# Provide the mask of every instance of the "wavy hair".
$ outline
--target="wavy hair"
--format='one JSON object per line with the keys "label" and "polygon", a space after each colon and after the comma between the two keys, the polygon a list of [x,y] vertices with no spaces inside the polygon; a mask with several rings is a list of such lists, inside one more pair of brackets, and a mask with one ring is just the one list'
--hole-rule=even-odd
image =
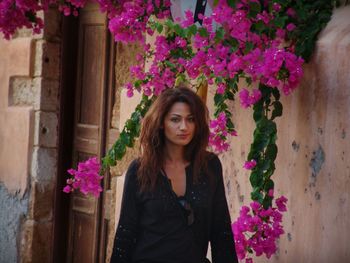
{"label": "wavy hair", "polygon": [[141,191],[150,190],[154,190],[157,183],[158,177],[165,161],[165,136],[162,128],[165,117],[170,110],[174,103],[181,102],[185,103],[190,107],[191,113],[194,117],[195,127],[194,135],[190,143],[185,146],[185,160],[191,162],[193,166],[194,183],[197,181],[201,170],[206,168],[206,160],[207,154],[206,149],[208,145],[209,131],[208,121],[209,120],[207,107],[198,95],[190,89],[186,87],[176,87],[163,91],[155,101],[148,111],[142,122],[140,141],[141,152],[140,163],[137,175]]}

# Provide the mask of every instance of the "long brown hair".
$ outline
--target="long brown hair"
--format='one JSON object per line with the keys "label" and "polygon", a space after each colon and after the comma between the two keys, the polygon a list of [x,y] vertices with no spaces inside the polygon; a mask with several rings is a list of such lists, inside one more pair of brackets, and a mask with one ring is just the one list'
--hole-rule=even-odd
{"label": "long brown hair", "polygon": [[195,130],[193,138],[189,144],[185,146],[185,160],[191,162],[193,166],[194,181],[198,180],[201,169],[205,169],[206,165],[206,160],[207,154],[206,149],[208,145],[209,130],[208,123],[208,109],[198,95],[190,89],[185,87],[176,87],[164,91],[155,101],[143,119],[140,138],[140,144],[142,151],[139,168],[137,173],[141,191],[149,190],[153,190],[157,182],[158,176],[165,161],[165,136],[162,127],[166,115],[170,110],[174,103],[181,102],[188,104],[193,115],[195,124]]}

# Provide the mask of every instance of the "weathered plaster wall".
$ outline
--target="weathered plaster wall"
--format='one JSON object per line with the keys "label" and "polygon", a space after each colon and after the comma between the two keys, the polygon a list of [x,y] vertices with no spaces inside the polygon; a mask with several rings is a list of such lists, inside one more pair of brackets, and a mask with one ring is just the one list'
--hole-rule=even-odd
{"label": "weathered plaster wall", "polygon": [[20,225],[28,211],[28,194],[22,197],[19,195],[13,195],[9,193],[7,188],[0,182],[0,206],[1,210],[0,219],[0,262],[17,262],[17,252],[18,240],[17,235],[20,234]]}
{"label": "weathered plaster wall", "polygon": [[[277,197],[282,194],[289,198],[288,207],[289,211],[285,214],[284,225],[286,233],[280,240],[278,254],[270,260],[259,258],[254,262],[274,262],[293,263],[297,262],[314,263],[325,263],[350,262],[350,251],[349,246],[350,230],[350,142],[349,138],[350,126],[350,57],[350,5],[335,11],[332,20],[319,37],[316,50],[312,62],[305,66],[305,75],[300,87],[291,95],[283,98],[284,112],[282,117],[278,121],[278,142],[279,152],[276,163],[277,168],[274,177]],[[231,141],[232,151],[222,155],[222,159],[226,178],[226,192],[230,202],[232,219],[237,218],[239,207],[243,204],[249,204],[249,194],[251,190],[248,179],[249,175],[242,167],[248,152],[251,141],[253,129],[252,113],[250,109],[246,110],[241,109],[239,105],[235,103],[233,110],[239,136]]]}
{"label": "weathered plaster wall", "polygon": [[57,121],[58,106],[60,34],[60,15],[58,11],[50,10],[44,15],[45,29],[40,35],[32,36],[28,30],[19,31],[12,41],[6,41],[0,38],[0,143],[0,212],[0,262],[51,262],[51,256],[54,195],[57,165]]}
{"label": "weathered plaster wall", "polygon": [[[0,61],[0,114],[0,122],[2,125],[0,132],[0,172],[1,170],[0,179],[11,192],[20,192],[23,194],[26,188],[29,165],[28,151],[31,146],[31,131],[30,127],[33,114],[31,107],[21,106],[23,107],[15,107],[9,104],[9,99],[12,103],[14,94],[9,93],[10,83],[15,84],[16,76],[31,77],[32,43],[31,38],[22,38],[16,39],[10,42],[0,38],[0,49],[3,54]],[[11,76],[13,80],[10,82]],[[12,91],[16,90],[13,87]]]}

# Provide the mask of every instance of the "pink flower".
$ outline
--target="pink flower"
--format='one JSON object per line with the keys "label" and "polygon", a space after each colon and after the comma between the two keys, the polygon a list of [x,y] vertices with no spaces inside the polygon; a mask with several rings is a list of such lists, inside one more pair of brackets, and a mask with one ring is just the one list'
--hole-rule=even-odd
{"label": "pink flower", "polygon": [[218,84],[218,86],[216,92],[219,94],[224,94],[225,92],[226,87],[224,83],[222,83]]}
{"label": "pink flower", "polygon": [[184,39],[180,37],[176,37],[175,40],[176,47],[177,46],[181,48],[183,48],[187,46],[187,41]]}
{"label": "pink flower", "polygon": [[226,116],[224,112],[221,112],[216,119],[210,121],[210,127],[209,144],[213,149],[215,152],[220,153],[228,150],[229,146],[229,144],[227,141],[227,136],[230,134],[226,125],[227,121]]}
{"label": "pink flower", "polygon": [[70,193],[73,189],[68,185],[63,188],[63,192],[68,193]]}
{"label": "pink flower", "polygon": [[194,22],[194,16],[191,10],[187,10],[186,12],[185,10],[185,17],[186,17],[184,21],[181,22],[181,26],[185,28],[191,26]]}
{"label": "pink flower", "polygon": [[249,107],[254,104],[260,100],[262,95],[260,91],[261,90],[255,89],[254,88],[253,93],[254,94],[250,95],[248,90],[244,88],[239,92],[239,96],[242,107],[245,108]]}
{"label": "pink flower", "polygon": [[293,23],[289,23],[286,28],[288,31],[293,31],[296,27]]}
{"label": "pink flower", "polygon": [[244,168],[248,170],[252,170],[257,164],[257,163],[254,159],[250,161],[246,161],[243,167]]}
{"label": "pink flower", "polygon": [[273,197],[274,197],[274,189],[270,189],[268,192],[268,196]]}
{"label": "pink flower", "polygon": [[79,189],[84,195],[91,194],[97,198],[102,191],[102,187],[100,186],[100,182],[104,176],[100,176],[99,173],[101,167],[96,157],[92,157],[84,162],[78,163],[78,170],[70,169],[69,168],[68,173],[74,177],[67,180],[68,185],[64,187],[63,191],[67,193],[71,192],[75,189]]}
{"label": "pink flower", "polygon": [[258,256],[265,254],[268,259],[277,251],[277,241],[284,232],[282,224],[282,214],[277,208],[273,207],[266,209],[259,203],[255,201],[250,204],[251,208],[242,205],[239,216],[233,224],[231,225],[232,231],[235,237],[235,244],[237,255],[240,260],[246,259],[246,261],[251,262],[249,257],[247,257],[247,251],[253,251]]}
{"label": "pink flower", "polygon": [[291,17],[295,17],[296,15],[296,13],[294,9],[292,8],[288,8],[286,14],[287,12],[287,15]]}
{"label": "pink flower", "polygon": [[277,3],[273,3],[273,7],[274,11],[279,12],[281,9],[281,5]]}
{"label": "pink flower", "polygon": [[286,204],[286,203],[288,200],[286,197],[282,196],[280,198],[276,199],[276,205],[278,209],[280,212],[284,212],[287,211]]}

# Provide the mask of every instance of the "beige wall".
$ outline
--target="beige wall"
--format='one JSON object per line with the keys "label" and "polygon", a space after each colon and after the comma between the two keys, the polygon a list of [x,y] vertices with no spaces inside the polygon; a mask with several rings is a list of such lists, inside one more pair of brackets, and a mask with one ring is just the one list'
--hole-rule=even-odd
{"label": "beige wall", "polygon": [[[291,95],[283,98],[284,112],[282,117],[278,121],[278,142],[279,151],[276,163],[277,170],[273,176],[275,183],[277,196],[283,194],[289,199],[288,206],[289,211],[285,214],[284,225],[286,234],[282,236],[279,246],[279,253],[269,261],[263,258],[255,260],[256,262],[311,263],[327,263],[350,262],[350,162],[350,59],[350,5],[335,11],[333,18],[319,37],[316,50],[312,62],[304,66],[305,74],[300,87]],[[223,164],[226,178],[226,190],[231,206],[231,214],[233,219],[238,216],[239,207],[243,204],[249,204],[249,194],[251,190],[248,179],[249,175],[242,167],[252,139],[253,125],[251,110],[243,110],[236,103],[233,107],[234,118],[239,136],[231,141],[232,151],[222,155]]]}
{"label": "beige wall", "polygon": [[11,193],[19,192],[23,195],[26,189],[30,159],[28,155],[28,152],[32,146],[31,142],[32,138],[31,119],[33,115],[32,107],[11,105],[13,94],[10,88],[10,80],[19,77],[27,78],[31,77],[32,71],[31,64],[32,54],[31,50],[32,38],[22,38],[11,41],[7,41],[0,38],[0,49],[2,53],[0,63],[0,122],[2,126],[0,130],[0,179]]}

